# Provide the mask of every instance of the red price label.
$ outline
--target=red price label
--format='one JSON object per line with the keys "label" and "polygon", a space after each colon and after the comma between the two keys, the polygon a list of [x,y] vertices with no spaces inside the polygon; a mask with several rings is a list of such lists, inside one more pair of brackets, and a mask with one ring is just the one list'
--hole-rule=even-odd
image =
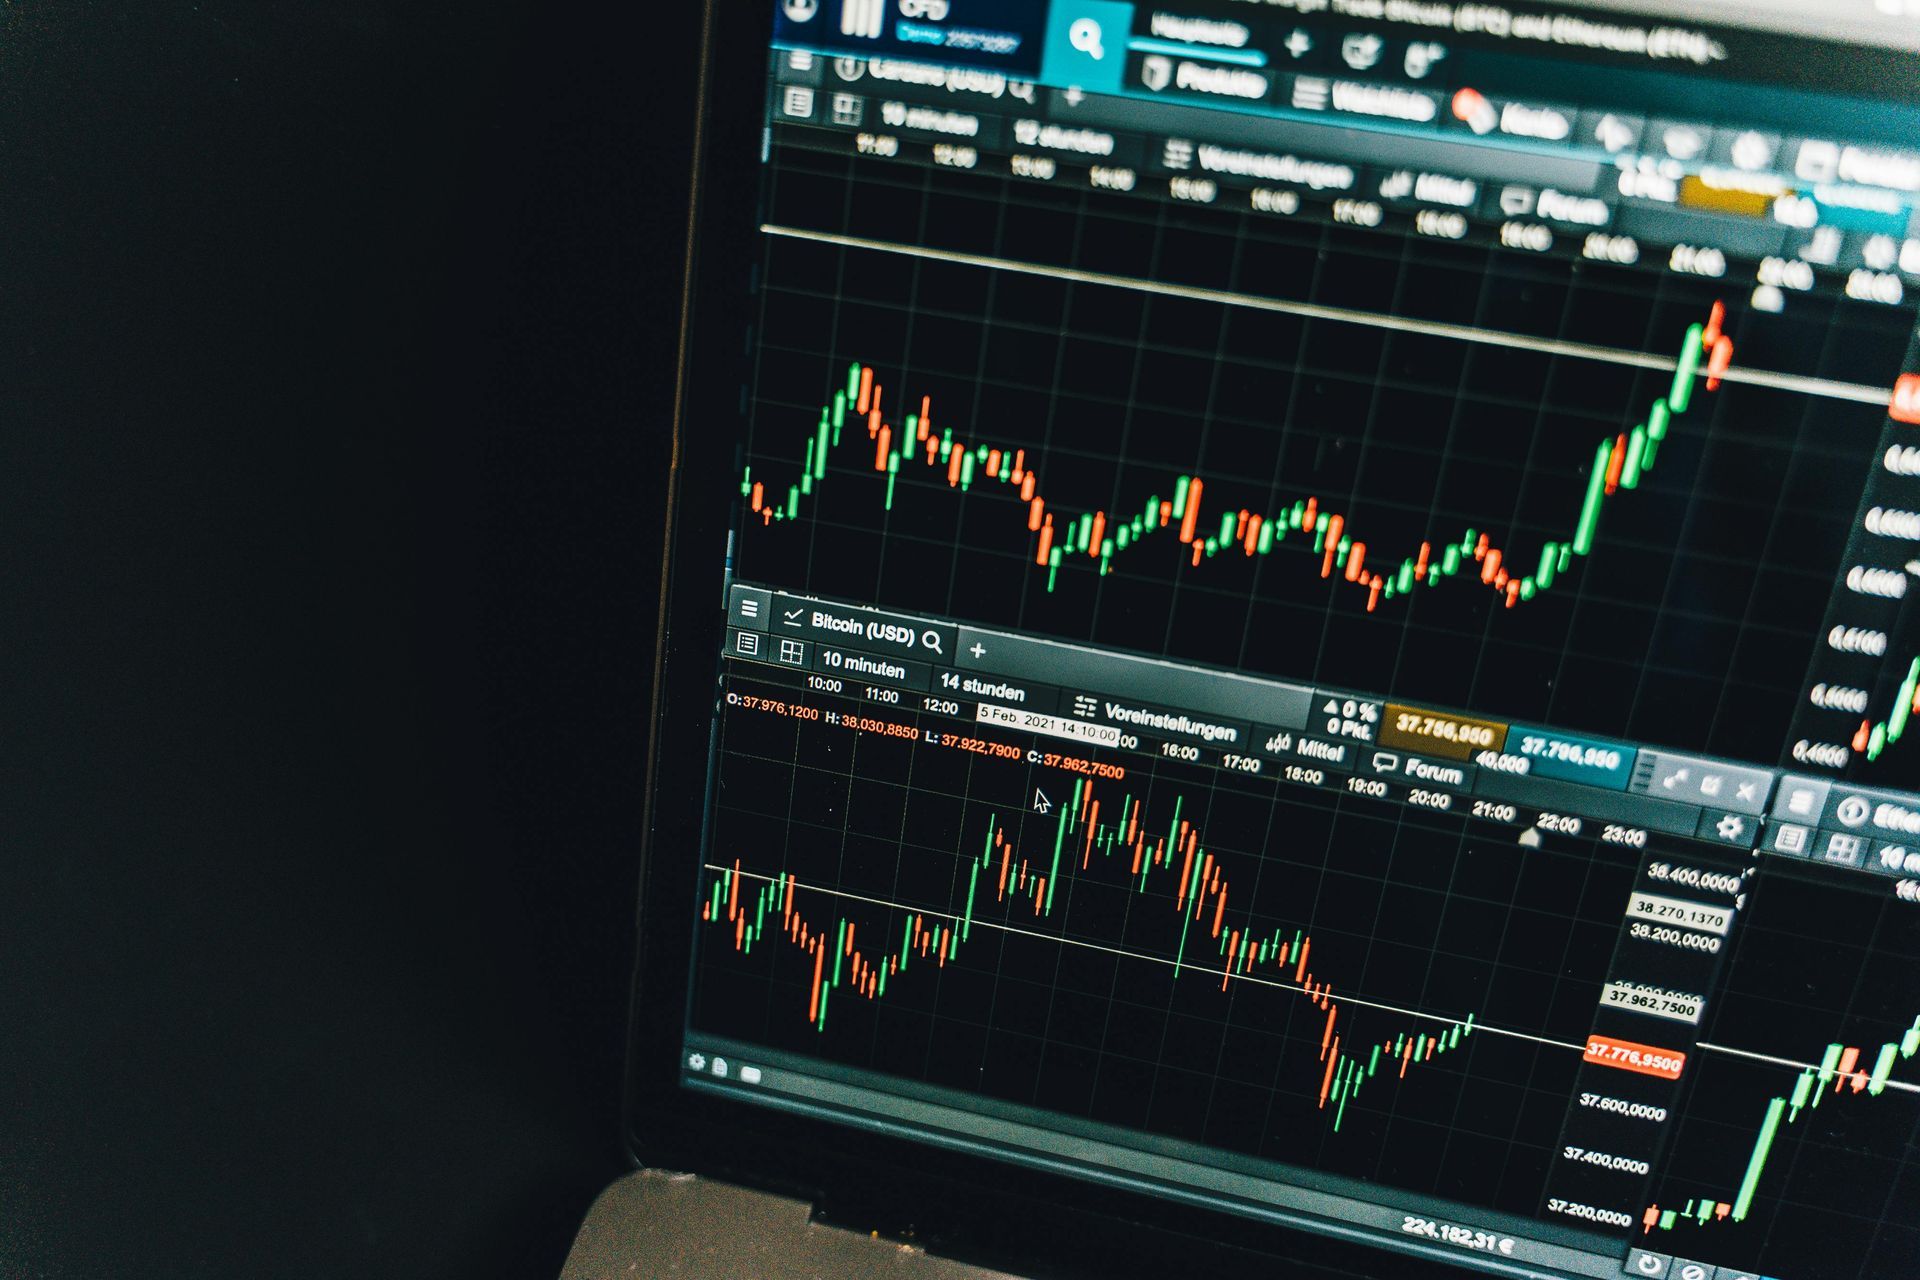
{"label": "red price label", "polygon": [[1893,391],[1889,412],[1889,416],[1897,421],[1920,426],[1920,374],[1908,373],[1900,376]]}
{"label": "red price label", "polygon": [[1682,1052],[1593,1034],[1590,1038],[1584,1057],[1587,1062],[1671,1080],[1680,1079],[1687,1056]]}

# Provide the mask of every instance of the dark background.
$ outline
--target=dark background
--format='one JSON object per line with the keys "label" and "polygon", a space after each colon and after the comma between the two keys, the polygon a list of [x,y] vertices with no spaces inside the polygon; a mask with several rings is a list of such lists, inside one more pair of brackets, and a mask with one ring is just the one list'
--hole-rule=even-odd
{"label": "dark background", "polygon": [[554,1275],[591,1196],[620,1171],[618,1085],[696,59],[698,6],[203,2],[59,6],[28,1],[0,7],[0,1276]]}

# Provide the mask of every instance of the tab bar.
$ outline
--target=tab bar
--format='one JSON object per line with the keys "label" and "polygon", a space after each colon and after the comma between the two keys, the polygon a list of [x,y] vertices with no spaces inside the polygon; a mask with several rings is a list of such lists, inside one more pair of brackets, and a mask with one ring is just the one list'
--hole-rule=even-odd
{"label": "tab bar", "polygon": [[1864,868],[1883,875],[1903,878],[1920,877],[1920,844],[1898,844],[1882,842],[1877,844],[1866,860]]}
{"label": "tab bar", "polygon": [[1303,80],[1316,107],[1282,98],[1275,104],[1297,110],[1314,110],[1323,117],[1317,122],[1229,112],[1184,103],[1089,95],[1069,102],[1062,91],[1050,90],[1050,115],[1057,121],[1217,143],[1228,149],[1276,156],[1293,155],[1348,157],[1340,162],[1350,169],[1363,165],[1433,171],[1489,183],[1525,182],[1577,195],[1597,192],[1604,172],[1599,162],[1575,154],[1555,155],[1489,147],[1452,135],[1407,136],[1372,128],[1347,128],[1332,112],[1332,81],[1296,78],[1292,94],[1299,99]]}
{"label": "tab bar", "polygon": [[1826,827],[1893,838],[1920,838],[1920,803],[1912,794],[1871,790],[1834,783],[1828,796],[1822,822]]}
{"label": "tab bar", "polygon": [[[1437,94],[1392,85],[1346,80],[1321,81],[1306,77],[1296,77],[1293,82],[1291,104],[1298,109],[1310,109],[1301,100],[1303,89],[1323,85],[1326,104],[1333,113],[1391,120],[1416,125],[1433,124],[1441,115],[1441,100]],[[1316,88],[1314,92],[1316,97],[1322,92]]]}
{"label": "tab bar", "polygon": [[858,607],[825,602],[781,593],[773,596],[770,629],[775,635],[825,641],[842,646],[926,661],[950,659],[956,634],[955,627]]}
{"label": "tab bar", "polygon": [[[1253,728],[1244,721],[1192,714],[1188,712],[1144,703],[1128,698],[1075,694],[1071,700],[1075,716],[1119,725],[1123,731],[1192,741],[1225,750],[1252,751]],[[1068,705],[1063,695],[1063,709]]]}
{"label": "tab bar", "polygon": [[1356,768],[1361,748],[1353,742],[1334,741],[1293,730],[1255,725],[1254,730],[1254,745],[1261,752],[1288,762],[1295,762],[1347,772]]}
{"label": "tab bar", "polygon": [[1018,680],[1027,680],[1080,689],[1123,690],[1154,704],[1179,708],[1195,717],[1221,717],[1243,725],[1249,720],[1295,729],[1306,728],[1313,694],[1309,688],[1104,651],[1086,647],[961,626],[951,659],[958,669]]}
{"label": "tab bar", "polygon": [[925,663],[851,650],[834,645],[819,644],[815,646],[813,668],[819,672],[852,680],[897,686],[925,693],[931,688],[931,668]]}
{"label": "tab bar", "polygon": [[1051,685],[978,674],[946,668],[936,669],[933,691],[936,695],[993,703],[1016,709],[1051,714],[1059,708],[1060,692]]}
{"label": "tab bar", "polygon": [[1418,786],[1441,788],[1463,793],[1472,792],[1478,769],[1472,765],[1436,760],[1429,755],[1411,754],[1380,749],[1362,752],[1359,757],[1363,770],[1378,776],[1388,777]]}
{"label": "tab bar", "polygon": [[1128,84],[1150,92],[1264,104],[1274,84],[1271,74],[1244,66],[1155,53],[1134,58]]}

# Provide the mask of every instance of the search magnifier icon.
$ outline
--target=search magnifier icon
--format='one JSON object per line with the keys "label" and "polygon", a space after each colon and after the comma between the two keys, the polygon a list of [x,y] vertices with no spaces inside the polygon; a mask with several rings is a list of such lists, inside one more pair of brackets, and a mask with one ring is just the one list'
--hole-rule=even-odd
{"label": "search magnifier icon", "polygon": [[937,655],[943,656],[941,645],[941,636],[937,631],[930,629],[923,631],[920,642],[924,648]]}
{"label": "search magnifier icon", "polygon": [[1069,30],[1069,43],[1074,50],[1084,53],[1096,61],[1104,59],[1101,25],[1093,18],[1081,18],[1073,23]]}

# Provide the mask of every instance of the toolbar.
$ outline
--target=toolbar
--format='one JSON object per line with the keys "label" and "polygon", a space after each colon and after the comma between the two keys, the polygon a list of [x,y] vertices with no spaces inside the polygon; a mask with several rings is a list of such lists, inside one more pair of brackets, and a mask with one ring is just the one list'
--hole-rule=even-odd
{"label": "toolbar", "polygon": [[1384,34],[1359,24],[1240,22],[1092,1],[1055,7],[1038,60],[963,65],[950,45],[898,45],[904,56],[846,52],[795,25],[798,42],[777,52],[770,116],[783,142],[1048,183],[1367,226],[1402,226],[1419,235],[1623,263],[1662,258],[1677,272],[1739,279],[1751,263],[1764,300],[1829,285],[1860,301],[1900,304],[1920,270],[1920,153],[1904,143],[1920,133],[1920,112],[1897,104],[1744,85],[1712,84],[1655,71],[1598,75],[1590,68]]}
{"label": "toolbar", "polygon": [[1600,822],[1630,844],[1660,833],[1897,878],[1920,877],[1920,796],[1862,788],[1755,766],[1446,709],[1405,704],[1377,695],[1277,681],[737,584],[729,591],[726,657],[741,677],[1051,739],[1067,748],[1123,751],[1244,774],[1273,776],[1293,786],[1469,815],[1524,827],[1548,820]]}

